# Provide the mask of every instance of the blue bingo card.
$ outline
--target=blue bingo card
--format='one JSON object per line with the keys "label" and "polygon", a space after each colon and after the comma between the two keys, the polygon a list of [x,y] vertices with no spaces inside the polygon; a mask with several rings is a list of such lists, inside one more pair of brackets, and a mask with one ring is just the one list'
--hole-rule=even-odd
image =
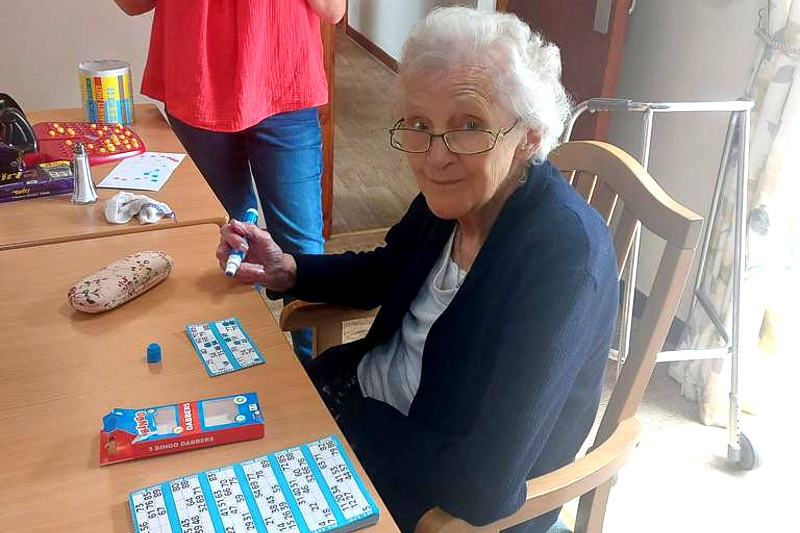
{"label": "blue bingo card", "polygon": [[187,334],[208,373],[212,377],[264,363],[264,358],[255,344],[243,328],[238,319],[234,318],[230,318],[221,320],[188,325],[186,328]]}
{"label": "blue bingo card", "polygon": [[235,464],[187,476],[135,491],[128,496],[135,533],[233,533],[254,531],[260,533],[317,533],[332,531],[344,533],[374,524],[378,521],[379,510],[353,466],[337,437],[332,435],[322,439]]}

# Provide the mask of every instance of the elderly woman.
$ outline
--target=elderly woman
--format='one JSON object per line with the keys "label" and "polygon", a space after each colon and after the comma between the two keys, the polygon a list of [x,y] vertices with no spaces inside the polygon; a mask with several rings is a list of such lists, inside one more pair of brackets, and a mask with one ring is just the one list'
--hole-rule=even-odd
{"label": "elderly woman", "polygon": [[[514,16],[456,7],[434,10],[412,30],[404,46],[398,78],[398,120],[390,132],[391,146],[405,152],[421,192],[402,219],[386,233],[386,246],[368,252],[321,256],[284,254],[266,232],[234,220],[223,228],[217,255],[222,265],[231,249],[248,250],[236,278],[245,283],[259,283],[278,294],[363,308],[382,306],[366,338],[328,350],[307,367],[311,377],[402,530],[411,531],[425,511],[436,506],[479,526],[513,513],[523,503],[526,479],[554,470],[571,461],[587,435],[596,412],[619,298],[615,258],[607,226],[546,159],[562,131],[569,100],[560,82],[560,53]],[[555,521],[557,510],[524,525],[527,531],[544,531]]]}

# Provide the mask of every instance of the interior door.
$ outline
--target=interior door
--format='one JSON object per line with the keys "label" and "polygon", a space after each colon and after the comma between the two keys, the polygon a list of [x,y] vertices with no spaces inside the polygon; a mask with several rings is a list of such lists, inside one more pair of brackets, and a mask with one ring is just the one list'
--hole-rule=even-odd
{"label": "interior door", "polygon": [[[515,13],[561,49],[563,66],[563,83],[577,103],[589,98],[602,96],[607,97],[616,96],[616,84],[620,67],[627,26],[628,13],[632,0],[497,0],[497,9]],[[606,139],[611,119],[611,113],[585,113],[576,124],[571,139]]]}

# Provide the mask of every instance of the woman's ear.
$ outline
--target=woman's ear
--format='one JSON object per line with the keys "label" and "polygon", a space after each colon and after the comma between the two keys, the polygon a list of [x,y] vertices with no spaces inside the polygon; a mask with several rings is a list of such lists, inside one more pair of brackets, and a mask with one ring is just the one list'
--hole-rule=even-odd
{"label": "woman's ear", "polygon": [[516,158],[526,161],[530,160],[539,147],[541,137],[533,129],[529,129],[525,137],[521,140],[517,150]]}

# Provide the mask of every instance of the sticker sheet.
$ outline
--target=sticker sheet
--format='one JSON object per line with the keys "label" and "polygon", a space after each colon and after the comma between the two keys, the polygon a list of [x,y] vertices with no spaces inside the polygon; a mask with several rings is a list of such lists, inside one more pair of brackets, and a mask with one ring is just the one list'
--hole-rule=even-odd
{"label": "sticker sheet", "polygon": [[199,533],[203,532],[316,533],[335,531],[343,533],[374,524],[378,519],[379,511],[336,436],[332,435],[319,440],[232,465],[184,477],[132,492],[128,498],[135,533]]}
{"label": "sticker sheet", "polygon": [[191,324],[186,327],[187,334],[208,373],[212,377],[264,363],[264,359],[260,351],[235,317],[211,322]]}
{"label": "sticker sheet", "polygon": [[136,190],[159,191],[167,181],[175,169],[187,154],[152,152],[147,151],[141,154],[124,159],[99,183],[98,187]]}

